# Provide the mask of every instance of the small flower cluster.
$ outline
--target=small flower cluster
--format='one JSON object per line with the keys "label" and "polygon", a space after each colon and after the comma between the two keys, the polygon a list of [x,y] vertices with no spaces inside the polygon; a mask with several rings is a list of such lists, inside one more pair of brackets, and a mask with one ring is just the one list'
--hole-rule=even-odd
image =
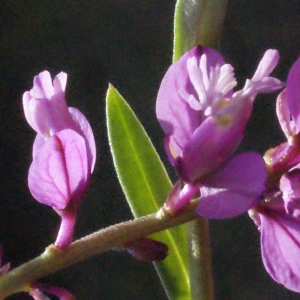
{"label": "small flower cluster", "polygon": [[[264,157],[254,152],[249,152],[233,155],[244,135],[244,130],[251,113],[256,94],[274,92],[284,87],[283,83],[277,79],[269,76],[277,64],[280,57],[275,49],[266,51],[253,77],[246,81],[244,88],[235,92],[231,91],[237,84],[231,64],[227,64],[218,52],[209,48],[198,46],[185,54],[169,68],[161,84],[157,97],[156,110],[158,120],[165,133],[165,150],[180,179],[173,187],[164,208],[173,215],[181,212],[193,197],[200,196],[197,212],[200,216],[218,219],[229,218],[248,211],[261,233],[262,258],[266,269],[273,279],[294,291],[300,292],[300,267],[297,262],[300,252],[300,57],[289,72],[285,90],[280,93],[277,100],[277,114],[282,129],[287,138],[287,142],[267,152]],[[185,184],[181,190],[181,183]]]}

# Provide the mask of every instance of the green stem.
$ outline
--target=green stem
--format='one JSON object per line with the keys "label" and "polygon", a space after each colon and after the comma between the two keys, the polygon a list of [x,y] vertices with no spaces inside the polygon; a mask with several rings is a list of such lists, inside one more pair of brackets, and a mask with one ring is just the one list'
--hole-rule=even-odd
{"label": "green stem", "polygon": [[156,213],[148,215],[144,217],[114,225],[91,234],[74,242],[66,249],[62,251],[52,246],[48,247],[44,253],[32,260],[12,270],[0,278],[0,300],[8,296],[18,292],[30,290],[30,283],[34,282],[42,277],[46,276],[92,256],[103,252],[115,247],[121,246],[125,243],[143,236],[147,236],[154,233],[188,222],[197,218],[198,216],[195,212],[197,201],[193,201],[184,212],[174,217],[166,214],[161,210]]}
{"label": "green stem", "polygon": [[190,278],[191,300],[214,300],[213,282],[211,262],[210,240],[209,235],[209,227],[208,220],[203,218],[198,218],[188,224],[189,241],[190,261]]}

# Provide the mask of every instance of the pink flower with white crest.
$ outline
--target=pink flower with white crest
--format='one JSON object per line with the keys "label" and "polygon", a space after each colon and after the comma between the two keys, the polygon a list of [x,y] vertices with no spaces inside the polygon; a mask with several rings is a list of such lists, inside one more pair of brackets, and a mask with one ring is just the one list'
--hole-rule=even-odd
{"label": "pink flower with white crest", "polygon": [[[233,93],[233,89],[237,84],[232,66],[226,63],[221,55],[215,50],[201,46],[197,46],[183,55],[178,61],[171,65],[162,81],[157,97],[156,110],[158,120],[166,134],[165,141],[165,149],[169,158],[181,180],[187,185],[183,190],[176,202],[174,210],[180,209],[188,203],[192,196],[200,192],[201,196],[198,212],[202,216],[212,218],[224,218],[231,217],[246,211],[255,204],[259,195],[264,189],[264,181],[266,177],[266,171],[263,159],[260,155],[250,152],[237,156],[233,161],[232,156],[244,136],[244,131],[252,110],[254,100],[258,93],[267,93],[275,91],[283,87],[283,83],[277,79],[269,76],[277,64],[279,57],[277,50],[268,50],[264,55],[252,79],[246,81],[244,88]],[[241,169],[250,176],[241,177],[239,173]],[[231,181],[224,177],[231,173]],[[251,165],[257,165],[254,170]]]}

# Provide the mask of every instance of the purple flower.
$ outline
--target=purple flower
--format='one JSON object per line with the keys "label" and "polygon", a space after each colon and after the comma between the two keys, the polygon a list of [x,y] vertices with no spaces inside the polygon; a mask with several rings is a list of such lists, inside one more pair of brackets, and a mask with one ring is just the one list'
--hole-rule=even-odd
{"label": "purple flower", "polygon": [[266,160],[270,168],[271,175],[281,176],[279,184],[279,188],[282,192],[282,196],[285,206],[286,212],[296,217],[300,217],[300,141],[299,137],[300,127],[300,90],[299,86],[300,78],[300,58],[293,64],[293,65],[289,73],[285,90],[281,92],[277,99],[277,115],[282,129],[287,139],[286,143],[280,145],[274,149],[269,150],[266,154]]}
{"label": "purple flower", "polygon": [[275,281],[282,284],[289,289],[300,293],[300,264],[298,263],[300,254],[300,142],[299,138],[300,126],[300,57],[292,67],[289,73],[285,90],[277,97],[277,114],[282,129],[287,138],[287,142],[275,148],[268,151],[265,156],[265,160],[268,166],[269,177],[266,186],[264,201],[251,210],[249,213],[261,232],[261,245],[263,262],[267,271]]}
{"label": "purple flower", "polygon": [[213,49],[198,46],[189,51],[170,67],[162,81],[158,94],[156,106],[156,111],[159,122],[166,134],[165,143],[165,148],[169,158],[183,182],[193,183],[198,181],[205,176],[220,169],[225,164],[236,149],[243,137],[245,127],[251,113],[254,99],[258,93],[272,92],[282,87],[283,83],[269,75],[278,62],[279,56],[276,50],[268,50],[261,61],[252,79],[247,81],[243,89],[233,94],[232,90],[237,84],[235,79],[232,66],[225,63],[221,55]]}
{"label": "purple flower", "polygon": [[77,209],[87,189],[92,171],[94,167],[96,153],[94,137],[90,126],[87,120],[81,112],[74,108],[68,108],[65,101],[65,96],[64,92],[66,84],[67,75],[64,72],[57,75],[52,83],[50,75],[46,70],[35,77],[33,88],[28,92],[24,93],[23,100],[25,115],[28,122],[37,133],[33,148],[33,161],[30,167],[28,177],[28,182],[29,188],[34,198],[41,203],[51,206],[62,217],[62,222],[55,245],[60,248],[64,248],[71,244]]}
{"label": "purple flower", "polygon": [[190,199],[198,193],[200,188],[201,200],[197,210],[200,215],[210,218],[228,218],[246,211],[256,203],[258,197],[264,189],[264,182],[266,178],[266,171],[263,159],[260,155],[251,152],[240,155],[230,161],[232,155],[243,138],[244,130],[252,110],[253,103],[257,94],[276,91],[283,86],[282,81],[268,76],[277,64],[279,56],[276,50],[267,50],[251,80],[247,80],[243,89],[234,93],[232,90],[237,84],[233,71],[233,67],[225,62],[221,55],[213,49],[198,46],[188,52],[169,68],[161,84],[158,94],[156,108],[157,115],[159,122],[166,134],[165,141],[165,149],[169,158],[180,178],[186,185],[179,194],[177,200],[167,202],[167,208],[175,212],[183,209]]}
{"label": "purple flower", "polygon": [[299,85],[300,79],[300,58],[293,64],[288,76],[286,85],[286,89],[280,93],[277,99],[277,105],[276,110],[280,125],[287,139],[287,142],[280,145],[274,149],[270,149],[265,155],[266,161],[275,173],[276,172],[300,162],[300,138],[299,134],[300,130],[300,89]]}
{"label": "purple flower", "polygon": [[261,247],[263,262],[267,271],[274,280],[289,289],[296,292],[300,292],[300,265],[299,261],[300,249],[300,219],[296,217],[287,214],[284,207],[282,200],[277,204],[267,204],[259,206],[250,211],[250,216],[253,218],[261,233]]}

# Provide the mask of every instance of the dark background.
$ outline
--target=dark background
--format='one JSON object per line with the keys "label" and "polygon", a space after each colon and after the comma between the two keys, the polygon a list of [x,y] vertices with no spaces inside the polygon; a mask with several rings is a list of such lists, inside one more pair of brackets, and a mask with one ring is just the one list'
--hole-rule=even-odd
{"label": "dark background", "polygon": [[[33,76],[46,69],[54,76],[62,70],[68,73],[67,95],[68,105],[79,108],[90,120],[97,143],[98,158],[90,190],[80,209],[76,230],[76,237],[80,237],[98,229],[132,217],[127,206],[114,171],[108,145],[105,124],[105,94],[108,82],[112,82],[129,102],[141,120],[174,178],[174,174],[167,161],[163,149],[163,134],[155,118],[155,98],[161,80],[171,61],[174,0],[118,0],[114,1],[60,0],[2,0],[0,4],[1,21],[0,60],[1,71],[0,108],[0,241],[5,251],[4,260],[14,267],[41,253],[47,245],[54,241],[60,220],[51,208],[38,204],[31,196],[27,187],[27,173],[31,160],[31,148],[35,134],[26,122],[23,115],[21,99],[24,92],[32,87]],[[234,65],[239,83],[252,76],[258,62],[266,49],[275,48],[280,51],[282,61],[274,74],[284,81],[290,67],[300,53],[300,1],[230,0],[221,41],[221,51],[227,61]],[[288,291],[273,281],[264,270],[260,256],[259,233],[246,214],[228,221],[211,221],[211,232],[216,299],[220,300],[243,299],[300,299],[300,295]],[[151,264],[136,261],[125,253],[108,252],[78,264],[43,280],[67,288],[79,299],[137,299],[167,299]],[[276,121],[275,108],[275,95],[259,97],[255,103],[254,114],[247,128],[247,135],[241,146],[241,150],[256,150],[263,154],[269,148],[285,140]],[[28,299],[24,293],[8,299]]]}

